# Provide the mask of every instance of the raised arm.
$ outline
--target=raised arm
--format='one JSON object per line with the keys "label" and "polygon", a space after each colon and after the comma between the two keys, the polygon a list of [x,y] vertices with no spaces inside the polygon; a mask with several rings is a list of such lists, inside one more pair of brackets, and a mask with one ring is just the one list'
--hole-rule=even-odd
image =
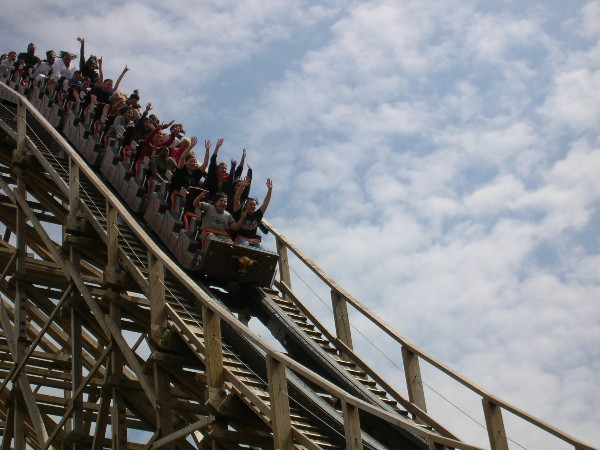
{"label": "raised arm", "polygon": [[[206,169],[207,169],[210,157],[210,148],[211,144],[209,140],[205,142],[205,153],[203,162],[200,166],[200,170],[204,173],[206,173]],[[193,136],[192,140],[192,142],[195,138],[197,143],[197,138]]]}
{"label": "raised arm", "polygon": [[247,211],[242,211],[242,212],[239,219],[235,222],[230,224],[229,228],[234,231],[238,231],[241,227],[248,214]]}
{"label": "raised arm", "polygon": [[244,190],[249,183],[248,180],[240,180],[240,182],[238,183],[234,197],[233,204],[233,211],[236,212],[240,210],[241,208],[241,197]]}
{"label": "raised arm", "polygon": [[236,178],[241,178],[243,171],[243,167],[245,162],[246,154],[246,149],[244,148],[242,152],[242,158],[241,158],[239,166],[235,169],[234,176]]}
{"label": "raised arm", "polygon": [[225,139],[221,138],[217,141],[213,155],[215,156],[218,155],[218,152],[224,141],[224,140]]}
{"label": "raised arm", "polygon": [[267,189],[268,189],[262,204],[260,208],[258,208],[262,211],[263,215],[266,211],[268,207],[271,197],[273,185],[272,181],[269,177],[266,182]]}
{"label": "raised arm", "polygon": [[113,92],[117,92],[118,90],[118,88],[122,80],[125,75],[130,69],[126,65],[122,72],[119,76],[113,88]]}
{"label": "raised arm", "polygon": [[193,147],[192,145],[189,145],[181,154],[178,161],[177,166],[177,168],[181,169],[185,166],[185,162],[186,158],[190,153]]}
{"label": "raised arm", "polygon": [[85,66],[86,62],[85,57],[85,39],[81,37],[77,37],[77,41],[80,42],[80,70],[83,70]]}
{"label": "raised arm", "polygon": [[198,208],[200,204],[204,199],[208,193],[207,191],[203,190],[201,190],[200,194],[193,200],[193,204],[194,208]]}
{"label": "raised arm", "polygon": [[98,83],[101,84],[104,82],[103,69],[103,58],[101,57],[97,59],[98,65],[99,74]]}

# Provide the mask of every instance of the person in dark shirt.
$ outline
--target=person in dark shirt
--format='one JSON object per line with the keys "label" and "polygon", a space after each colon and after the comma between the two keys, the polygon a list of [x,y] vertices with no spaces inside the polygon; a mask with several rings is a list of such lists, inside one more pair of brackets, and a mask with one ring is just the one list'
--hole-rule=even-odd
{"label": "person in dark shirt", "polygon": [[[203,185],[202,179],[206,177],[206,168],[208,164],[208,150],[207,150],[203,164],[198,166],[196,158],[191,152],[193,146],[188,146],[181,155],[176,168],[171,179],[171,207],[174,208],[176,196],[184,196],[184,192],[190,187],[198,187]],[[185,211],[194,209],[190,208],[191,202],[187,201]]]}
{"label": "person in dark shirt", "polygon": [[87,77],[94,81],[94,85],[97,83],[101,85],[103,83],[102,58],[98,58],[92,54],[86,61],[85,56],[85,39],[81,37],[78,37],[77,40],[80,44],[80,70],[83,77]]}
{"label": "person in dark shirt", "polygon": [[15,75],[19,75],[28,80],[30,69],[34,68],[40,61],[40,58],[35,55],[36,47],[34,43],[30,43],[27,48],[26,52],[19,53],[17,57],[16,68]]}
{"label": "person in dark shirt", "polygon": [[237,231],[236,244],[262,248],[260,242],[260,237],[257,233],[257,230],[270,202],[273,185],[271,179],[267,179],[266,184],[268,190],[261,207],[257,209],[258,203],[256,199],[252,198],[247,198],[242,207],[240,200],[242,194],[247,184],[247,180],[241,181],[238,185],[234,199],[233,217],[236,221],[241,219],[245,215],[240,227]]}

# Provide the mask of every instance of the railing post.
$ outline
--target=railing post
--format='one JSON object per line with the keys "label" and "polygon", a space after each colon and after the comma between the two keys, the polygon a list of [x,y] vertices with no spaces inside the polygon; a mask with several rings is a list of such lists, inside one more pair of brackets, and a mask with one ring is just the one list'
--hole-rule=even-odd
{"label": "railing post", "polygon": [[418,356],[407,347],[403,346],[402,349],[402,354],[404,369],[409,397],[410,402],[414,404],[426,413],[427,410],[426,403]]}
{"label": "railing post", "polygon": [[224,374],[223,355],[220,317],[212,311],[206,305],[202,305],[202,316],[204,332],[205,348],[205,360],[207,380],[207,400],[214,404],[215,408],[223,400],[218,396],[224,387]]}
{"label": "railing post", "polygon": [[356,406],[348,404],[346,401],[342,400],[342,409],[346,442],[346,450],[363,450],[359,414],[359,410]]}
{"label": "railing post", "polygon": [[[112,440],[112,447],[116,450],[124,450],[127,446],[126,406],[125,401],[116,384],[122,380],[124,364],[123,357],[117,345],[115,345],[111,354],[111,367],[112,375],[111,379],[112,385],[112,412],[111,416]],[[105,270],[105,281],[116,286],[115,276],[118,266],[118,211],[106,201],[107,240],[107,266]],[[121,330],[121,310],[119,302],[119,289],[109,293],[110,307],[110,315],[117,327]]]}
{"label": "railing post", "polygon": [[[165,295],[164,272],[164,264],[149,250],[147,254],[149,277],[148,275],[149,287],[150,315],[150,336],[156,342],[159,347],[165,346],[168,341],[165,339],[167,327],[167,320]],[[158,402],[156,412],[158,436],[164,437],[174,433],[174,427],[172,409],[173,404],[170,385],[171,381],[169,373],[162,367],[161,362],[155,359],[153,362],[154,376],[154,387],[157,394]],[[171,450],[175,448],[173,442],[164,445],[165,450]]]}
{"label": "railing post", "polygon": [[74,163],[72,158],[69,158],[69,214],[73,216],[79,211],[80,192],[79,177],[79,167]]}
{"label": "railing post", "polygon": [[17,130],[16,141],[17,145],[16,152],[16,159],[20,160],[27,154],[26,145],[26,130],[27,126],[26,121],[26,108],[24,104],[21,99],[19,99],[17,109]]}
{"label": "railing post", "polygon": [[291,289],[291,280],[287,248],[285,244],[278,237],[276,240],[276,245],[279,258],[278,263],[279,268],[280,280],[284,283]]}
{"label": "railing post", "polygon": [[147,255],[149,270],[149,293],[151,325],[150,336],[158,342],[163,333],[162,331],[167,327],[167,321],[165,297],[164,270],[164,265],[160,259],[157,258],[150,250]]}
{"label": "railing post", "polygon": [[274,448],[278,450],[293,450],[293,438],[291,430],[291,422],[289,401],[285,369],[285,365],[267,354],[266,361],[271,411],[271,423],[273,432]]}
{"label": "railing post", "polygon": [[351,330],[346,299],[340,295],[338,291],[332,289],[331,293],[333,312],[337,338],[347,346],[348,348],[353,349]]}
{"label": "railing post", "polygon": [[483,409],[487,427],[491,450],[509,450],[508,442],[504,426],[502,415],[501,408],[497,405],[484,398],[482,399]]}

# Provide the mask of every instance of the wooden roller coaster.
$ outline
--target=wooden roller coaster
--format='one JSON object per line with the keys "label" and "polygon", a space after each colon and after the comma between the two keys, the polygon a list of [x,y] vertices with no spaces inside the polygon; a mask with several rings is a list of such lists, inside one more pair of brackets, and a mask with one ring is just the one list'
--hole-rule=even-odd
{"label": "wooden roller coaster", "polygon": [[[2,204],[0,211],[0,355],[0,450],[17,449],[311,449],[477,449],[438,422],[428,410],[420,366],[426,364],[480,399],[491,450],[509,450],[509,440],[502,415],[509,414],[576,450],[594,449],[484,390],[414,345],[342,289],[273,226],[265,224],[276,241],[278,273],[270,286],[239,285],[234,289],[207,283],[206,275],[184,269],[142,219],[106,181],[97,168],[105,154],[74,115],[65,112],[40,91],[26,92],[19,84],[0,82],[0,185]],[[354,349],[350,316],[368,320],[398,345],[398,364],[405,372],[405,386],[393,386]],[[334,330],[328,329],[293,291],[289,257],[315,275],[331,293]],[[280,343],[284,351],[250,331],[249,320],[258,318]],[[96,168],[82,155],[97,152]]]}

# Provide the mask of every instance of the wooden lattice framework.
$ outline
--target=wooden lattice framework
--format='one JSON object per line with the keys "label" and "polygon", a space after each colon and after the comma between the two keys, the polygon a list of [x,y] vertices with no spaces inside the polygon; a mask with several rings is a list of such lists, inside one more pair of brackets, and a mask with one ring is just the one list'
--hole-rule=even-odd
{"label": "wooden lattice framework", "polygon": [[[0,427],[3,449],[130,449],[155,448],[176,449],[263,448],[267,449],[374,448],[439,449],[448,448],[477,449],[461,440],[428,415],[420,364],[427,363],[481,397],[491,450],[509,449],[502,413],[507,411],[580,450],[594,449],[485,391],[406,340],[332,280],[274,227],[267,224],[276,240],[279,263],[278,277],[272,288],[227,293],[204,286],[200,279],[181,270],[75,150],[97,145],[70,116],[62,117],[58,106],[36,90],[27,97],[1,83],[0,88],[0,188],[2,192],[0,258],[0,354]],[[406,379],[406,398],[353,350],[349,309],[369,319],[398,344]],[[288,251],[330,288],[335,331],[328,330],[293,292]],[[281,341],[295,341],[288,353],[280,352],[247,329],[248,318],[265,314]]]}

